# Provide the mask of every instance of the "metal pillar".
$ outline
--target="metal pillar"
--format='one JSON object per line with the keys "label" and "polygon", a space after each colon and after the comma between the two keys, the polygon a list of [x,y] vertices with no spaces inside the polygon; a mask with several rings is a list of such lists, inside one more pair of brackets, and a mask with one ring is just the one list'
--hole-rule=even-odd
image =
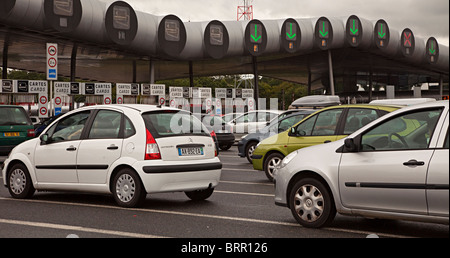
{"label": "metal pillar", "polygon": [[7,75],[8,59],[9,40],[9,34],[7,33],[5,37],[5,39],[3,49],[3,54],[2,71],[2,79],[7,79]]}
{"label": "metal pillar", "polygon": [[333,69],[332,59],[331,50],[328,50],[328,55],[329,71],[329,75],[330,85],[331,95],[334,96],[335,94],[334,80]]}
{"label": "metal pillar", "polygon": [[194,87],[193,69],[193,62],[191,61],[189,61],[189,76],[190,86],[191,88]]}
{"label": "metal pillar", "polygon": [[[76,74],[76,61],[77,57],[78,45],[79,44],[75,43],[73,45],[71,56],[70,76],[70,80],[71,82],[75,82]],[[72,94],[71,99],[71,103],[69,107],[70,112],[71,111],[74,110],[75,98]]]}
{"label": "metal pillar", "polygon": [[135,83],[136,83],[137,79],[137,64],[136,60],[133,60],[132,65],[133,65],[132,78],[132,82]]}
{"label": "metal pillar", "polygon": [[443,77],[441,73],[440,78],[439,84],[440,100],[444,99],[443,98]]}
{"label": "metal pillar", "polygon": [[254,93],[255,105],[257,111],[259,108],[259,87],[258,83],[259,79],[257,65],[257,57],[253,56],[252,58],[254,77]]}
{"label": "metal pillar", "polygon": [[150,58],[149,67],[149,71],[150,79],[149,77],[150,84],[154,84],[155,82],[155,73],[154,69],[155,69],[154,65],[154,61],[151,59]]}

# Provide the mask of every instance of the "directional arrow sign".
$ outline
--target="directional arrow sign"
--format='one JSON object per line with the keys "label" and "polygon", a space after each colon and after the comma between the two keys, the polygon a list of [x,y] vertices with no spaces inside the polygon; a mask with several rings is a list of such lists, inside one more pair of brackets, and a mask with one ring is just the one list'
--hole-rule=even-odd
{"label": "directional arrow sign", "polygon": [[320,29],[319,28],[319,33],[322,39],[323,38],[328,38],[329,30],[329,26],[328,22],[324,21],[322,21],[322,25]]}
{"label": "directional arrow sign", "polygon": [[255,24],[253,25],[255,26],[251,25],[250,27],[250,31],[251,43],[261,43],[262,41],[262,30],[261,25]]}
{"label": "directional arrow sign", "polygon": [[434,55],[436,54],[435,43],[432,39],[430,42],[430,46],[428,50],[430,55]]}
{"label": "directional arrow sign", "polygon": [[293,23],[288,22],[287,24],[286,22],[286,40],[295,41],[296,39],[297,34],[296,33],[297,29],[296,27],[297,25]]}
{"label": "directional arrow sign", "polygon": [[386,30],[385,26],[387,25],[383,26],[383,23],[379,23],[378,30],[378,37],[381,39],[385,39],[386,35]]}
{"label": "directional arrow sign", "polygon": [[357,36],[359,33],[358,34],[359,30],[359,23],[356,22],[356,19],[352,19],[352,24],[353,26],[349,28],[351,35],[353,35]]}

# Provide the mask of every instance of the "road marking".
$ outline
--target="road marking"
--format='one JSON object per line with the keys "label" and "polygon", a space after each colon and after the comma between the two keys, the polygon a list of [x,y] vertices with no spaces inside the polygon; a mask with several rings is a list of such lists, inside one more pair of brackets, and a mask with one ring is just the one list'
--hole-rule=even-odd
{"label": "road marking", "polygon": [[8,224],[24,226],[30,226],[35,227],[55,229],[59,230],[76,231],[91,233],[95,233],[109,235],[113,235],[121,237],[140,238],[165,238],[161,236],[135,233],[118,231],[99,229],[83,227],[49,223],[36,222],[26,221],[14,220],[4,219],[0,219],[0,223],[4,224]]}
{"label": "road marking", "polygon": [[215,190],[214,193],[218,193],[233,194],[244,195],[261,196],[268,197],[272,197],[272,198],[276,196],[273,194],[267,194],[253,193],[243,192],[239,192],[225,191]]}
{"label": "road marking", "polygon": [[223,166],[222,171],[226,170],[224,171],[239,171],[254,172],[259,172],[259,171],[251,169],[241,169],[225,168]]}
{"label": "road marking", "polygon": [[220,183],[238,184],[253,185],[261,185],[274,187],[274,184],[272,183],[260,183],[250,182],[246,182],[230,181],[220,181]]}
{"label": "road marking", "polygon": [[[216,219],[255,223],[276,225],[298,227],[302,227],[297,223],[293,223],[256,219],[228,216],[212,215],[202,214],[183,212],[176,211],[158,210],[151,209],[129,208],[125,208],[117,206],[100,205],[92,204],[75,203],[67,202],[48,201],[42,200],[23,200],[7,198],[0,197],[0,200],[21,202],[38,203],[52,204],[59,205],[69,205],[76,206],[97,208],[122,210],[129,211],[141,212],[154,213],[185,216]],[[357,234],[368,235],[374,232],[336,228],[324,228],[319,230],[324,230]],[[392,238],[413,238],[409,236],[391,234],[385,233],[375,233],[379,236],[387,237]],[[128,234],[134,234],[133,232]],[[148,236],[153,236],[151,235],[145,235]]]}

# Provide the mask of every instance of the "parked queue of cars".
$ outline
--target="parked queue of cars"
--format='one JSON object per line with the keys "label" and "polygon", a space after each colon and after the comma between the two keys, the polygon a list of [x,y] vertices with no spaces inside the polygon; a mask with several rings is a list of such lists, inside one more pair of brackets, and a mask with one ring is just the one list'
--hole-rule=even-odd
{"label": "parked queue of cars", "polygon": [[[136,105],[98,106],[79,109],[59,118],[37,138],[20,145],[11,152],[4,165],[3,174],[4,183],[14,198],[28,198],[37,190],[72,190],[112,194],[119,205],[126,207],[136,207],[145,197],[146,193],[183,191],[193,200],[204,200],[210,196],[219,182],[222,165],[217,157],[219,143],[214,141],[215,136],[207,127],[220,125],[224,134],[236,131],[240,123],[258,122],[267,125],[260,133],[244,135],[238,145],[240,155],[252,162],[255,169],[264,170],[269,180],[275,181],[276,191],[275,204],[290,208],[295,219],[305,227],[321,227],[330,223],[337,212],[369,217],[392,218],[435,222],[448,224],[448,174],[448,101],[437,101],[404,108],[392,105],[341,105],[328,107],[318,110],[298,110],[287,113],[277,112],[254,114],[262,120],[250,120],[251,114],[247,113],[239,115],[227,123],[213,117],[206,125],[190,113],[174,109]],[[58,155],[59,159],[47,158],[52,155]]]}

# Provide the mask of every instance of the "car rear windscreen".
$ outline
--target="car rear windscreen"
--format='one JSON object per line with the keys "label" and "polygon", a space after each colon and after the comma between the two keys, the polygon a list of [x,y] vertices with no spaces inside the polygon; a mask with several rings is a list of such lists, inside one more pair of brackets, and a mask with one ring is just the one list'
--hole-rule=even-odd
{"label": "car rear windscreen", "polygon": [[142,114],[146,127],[154,137],[158,138],[161,137],[166,137],[186,135],[190,135],[209,136],[208,130],[201,122],[198,118],[194,116],[190,113],[185,111],[167,110],[163,110],[161,111],[153,112],[149,112]]}
{"label": "car rear windscreen", "polygon": [[30,119],[23,108],[19,107],[0,107],[0,126],[9,125],[32,125],[32,123]]}

